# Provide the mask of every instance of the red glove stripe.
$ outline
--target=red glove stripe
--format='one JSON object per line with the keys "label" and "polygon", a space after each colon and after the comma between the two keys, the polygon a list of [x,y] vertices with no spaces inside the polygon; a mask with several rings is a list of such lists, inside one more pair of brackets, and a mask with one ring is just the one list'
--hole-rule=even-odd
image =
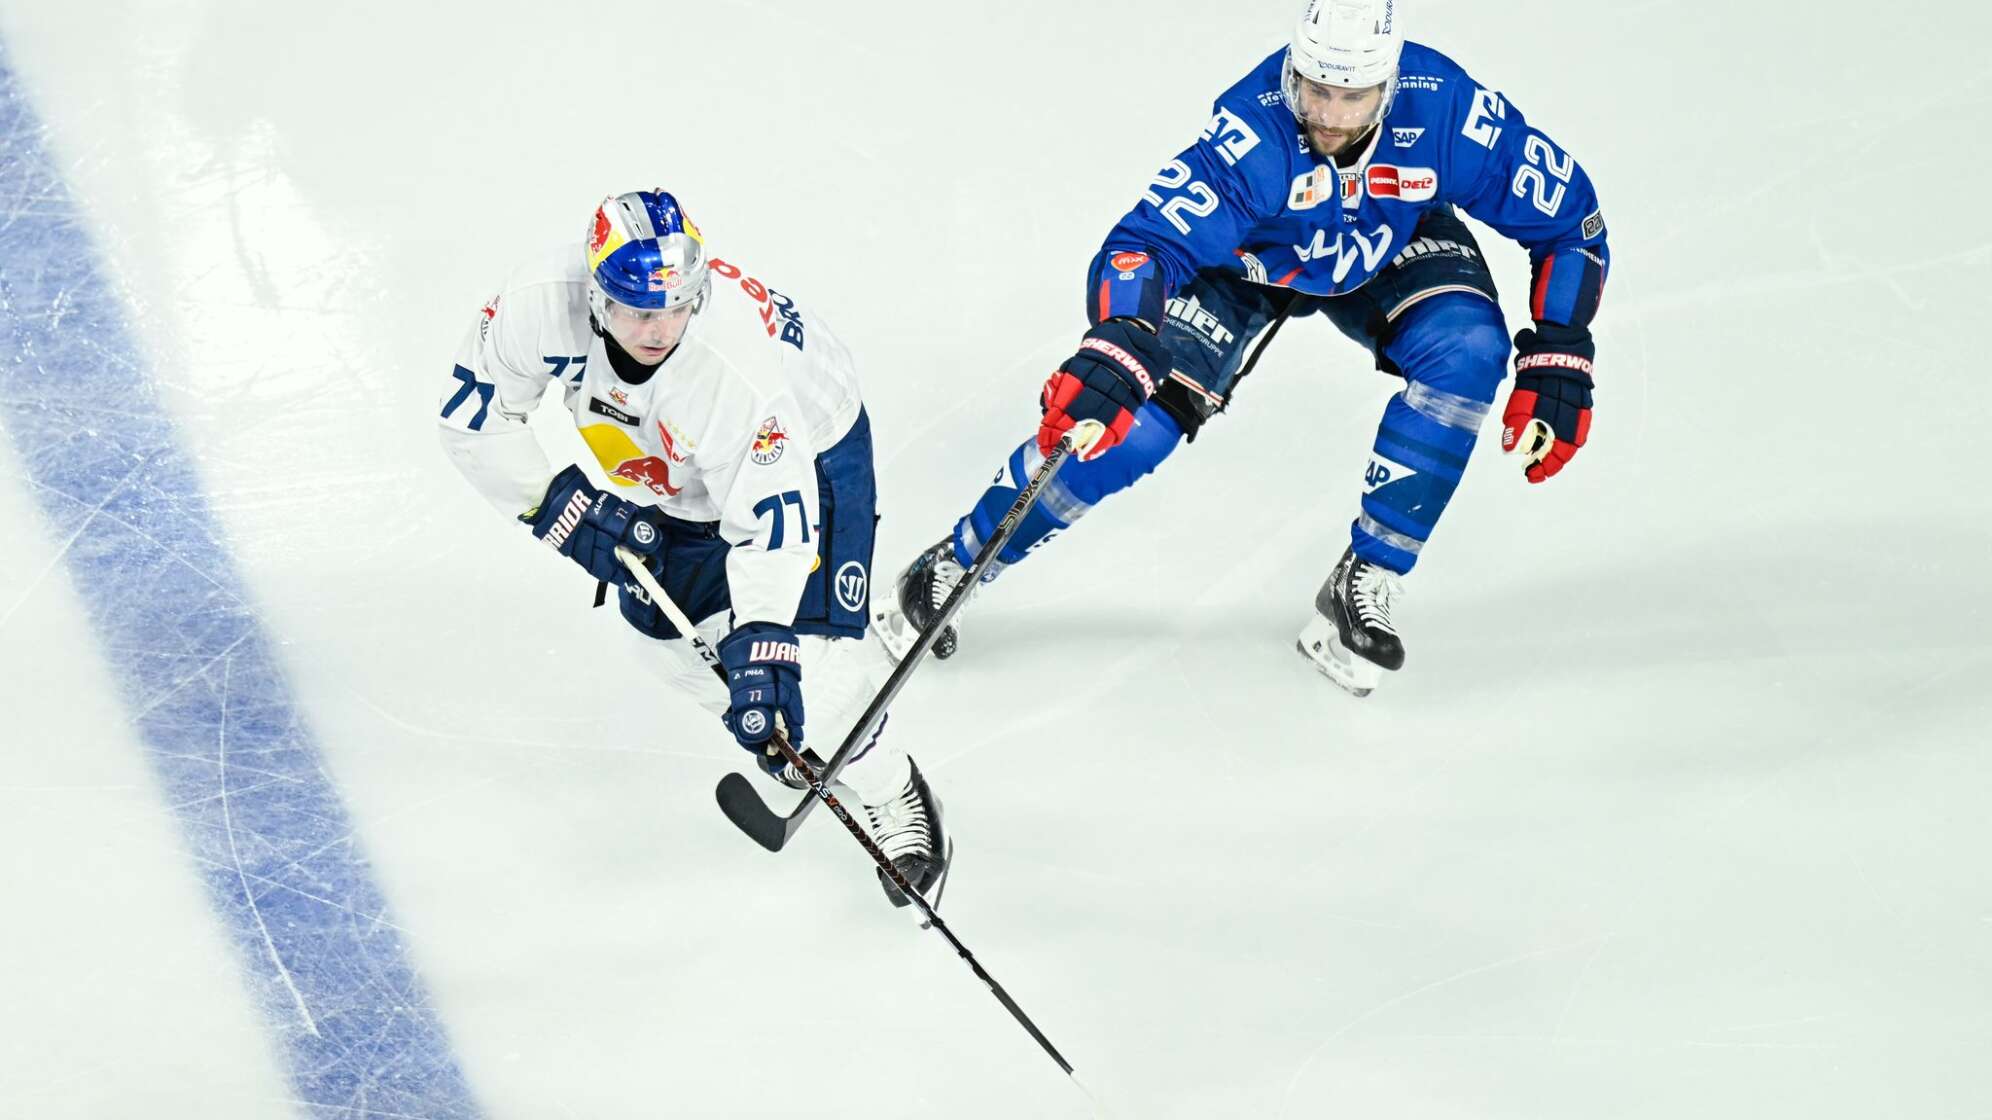
{"label": "red glove stripe", "polygon": [[1502,446],[1504,451],[1514,451],[1519,434],[1533,417],[1537,398],[1537,392],[1526,390],[1516,390],[1511,395],[1503,415]]}
{"label": "red glove stripe", "polygon": [[1544,260],[1539,272],[1532,298],[1532,318],[1539,323],[1544,320],[1544,311],[1546,299],[1555,265],[1556,257],[1552,255]]}
{"label": "red glove stripe", "polygon": [[1591,409],[1584,409],[1579,412],[1574,442],[1574,447],[1583,447],[1586,442],[1591,421]]}

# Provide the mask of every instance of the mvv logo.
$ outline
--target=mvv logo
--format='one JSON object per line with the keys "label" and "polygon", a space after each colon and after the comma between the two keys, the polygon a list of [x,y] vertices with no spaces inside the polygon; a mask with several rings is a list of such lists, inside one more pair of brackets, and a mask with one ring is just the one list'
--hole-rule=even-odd
{"label": "mvv logo", "polygon": [[1365,273],[1373,272],[1386,258],[1393,236],[1391,228],[1384,224],[1368,235],[1349,231],[1338,232],[1332,243],[1327,240],[1327,230],[1317,229],[1310,245],[1293,247],[1302,262],[1334,258],[1333,279],[1338,284],[1344,280],[1357,263],[1361,261]]}

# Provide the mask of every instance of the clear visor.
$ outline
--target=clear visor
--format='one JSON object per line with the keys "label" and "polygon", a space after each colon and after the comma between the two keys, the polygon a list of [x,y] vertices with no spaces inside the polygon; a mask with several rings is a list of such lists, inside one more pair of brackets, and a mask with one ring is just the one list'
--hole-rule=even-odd
{"label": "clear visor", "polygon": [[1282,90],[1287,106],[1299,122],[1313,128],[1342,133],[1358,133],[1382,121],[1390,101],[1395,78],[1369,87],[1349,88],[1316,82],[1299,74],[1289,61],[1284,68]]}
{"label": "clear visor", "polygon": [[693,303],[689,301],[667,308],[640,308],[621,303],[602,293],[600,300],[601,309],[608,319],[615,322],[635,325],[657,322],[681,321],[689,318],[693,311]]}

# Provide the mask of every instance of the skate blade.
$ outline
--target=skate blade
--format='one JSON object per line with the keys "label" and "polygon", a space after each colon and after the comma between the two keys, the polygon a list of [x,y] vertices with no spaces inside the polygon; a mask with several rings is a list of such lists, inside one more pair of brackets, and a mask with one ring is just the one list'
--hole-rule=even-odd
{"label": "skate blade", "polygon": [[[947,841],[947,849],[941,876],[936,882],[933,896],[929,902],[929,907],[937,914],[940,907],[942,895],[954,865],[955,844],[951,835]],[[932,928],[932,919],[922,920],[921,929]]]}
{"label": "skate blade", "polygon": [[898,603],[896,580],[874,595],[871,616],[871,630],[895,664],[902,661],[917,639],[919,633],[911,627]]}
{"label": "skate blade", "polygon": [[1357,698],[1367,697],[1381,681],[1382,668],[1354,654],[1341,641],[1332,621],[1317,616],[1296,641],[1296,649],[1317,671]]}

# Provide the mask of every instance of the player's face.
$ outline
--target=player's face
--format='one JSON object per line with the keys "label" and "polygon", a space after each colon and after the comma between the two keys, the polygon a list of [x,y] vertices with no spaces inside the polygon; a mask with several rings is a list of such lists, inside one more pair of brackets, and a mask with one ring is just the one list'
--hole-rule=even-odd
{"label": "player's face", "polygon": [[1329,156],[1340,154],[1364,136],[1379,119],[1385,93],[1385,85],[1351,89],[1319,84],[1300,77],[1295,83],[1296,93],[1295,115],[1306,131],[1310,145],[1319,154]]}
{"label": "player's face", "polygon": [[682,338],[693,314],[693,305],[689,302],[667,309],[638,309],[608,299],[606,331],[633,357],[645,365],[655,364],[664,360]]}

